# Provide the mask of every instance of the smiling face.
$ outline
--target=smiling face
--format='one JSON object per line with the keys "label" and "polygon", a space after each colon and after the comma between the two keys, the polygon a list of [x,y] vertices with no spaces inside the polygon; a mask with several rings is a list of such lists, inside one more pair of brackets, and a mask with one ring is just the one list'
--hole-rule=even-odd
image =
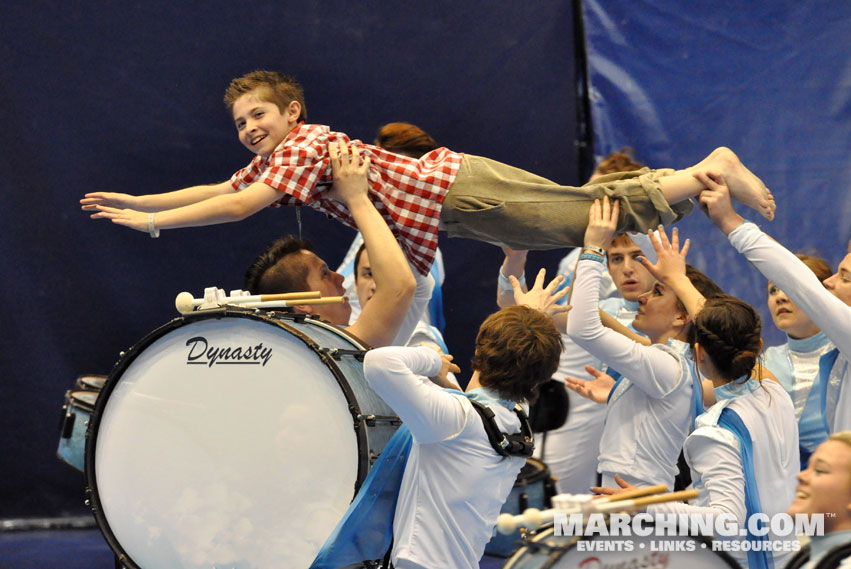
{"label": "smiling face", "polygon": [[795,500],[786,512],[791,515],[824,513],[825,533],[836,531],[851,529],[851,444],[838,440],[829,439],[818,447],[811,457],[807,468],[798,474],[798,481]]}
{"label": "smiling face", "polygon": [[253,153],[268,157],[298,123],[298,118],[301,108],[298,102],[294,101],[290,102],[283,114],[276,104],[261,98],[261,90],[255,90],[240,97],[234,102],[232,110],[234,122],[241,143]]}
{"label": "smiling face", "polygon": [[[343,277],[338,273],[331,271],[325,262],[311,251],[300,250],[301,261],[307,268],[306,282],[310,291],[319,291],[322,297],[337,296],[344,296],[345,290],[342,285]],[[351,308],[348,302],[338,304],[316,305],[306,305],[305,311],[316,314],[321,318],[339,326],[348,326],[351,313]]]}
{"label": "smiling face", "polygon": [[633,324],[634,329],[646,335],[653,343],[664,343],[668,338],[677,336],[688,321],[687,315],[678,308],[676,295],[672,290],[656,280],[650,291],[639,296],[638,300],[639,306]]}
{"label": "smiling face", "polygon": [[637,301],[639,296],[650,290],[655,280],[650,274],[635,258],[642,256],[642,250],[626,235],[615,240],[608,250],[607,255],[607,266],[612,279],[619,292],[626,300]]}
{"label": "smiling face", "polygon": [[793,338],[799,339],[808,338],[816,334],[820,331],[817,325],[801,310],[775,285],[769,281],[767,288],[767,304],[775,326]]}
{"label": "smiling face", "polygon": [[851,254],[848,254],[840,264],[837,273],[825,280],[824,285],[828,290],[847,305],[851,305]]}

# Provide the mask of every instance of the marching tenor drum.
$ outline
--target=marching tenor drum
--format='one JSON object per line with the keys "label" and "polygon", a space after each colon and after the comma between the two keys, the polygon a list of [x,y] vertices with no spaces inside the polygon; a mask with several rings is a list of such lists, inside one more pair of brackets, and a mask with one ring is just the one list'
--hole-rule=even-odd
{"label": "marching tenor drum", "polygon": [[335,327],[302,315],[263,313],[234,307],[193,313],[174,320],[148,335],[122,355],[105,385],[90,419],[85,456],[89,500],[96,520],[119,562],[128,568],[156,569],[211,568],[246,569],[276,567],[307,568],[346,510],[375,459],[400,424],[392,409],[369,388],[362,374],[363,345]]}

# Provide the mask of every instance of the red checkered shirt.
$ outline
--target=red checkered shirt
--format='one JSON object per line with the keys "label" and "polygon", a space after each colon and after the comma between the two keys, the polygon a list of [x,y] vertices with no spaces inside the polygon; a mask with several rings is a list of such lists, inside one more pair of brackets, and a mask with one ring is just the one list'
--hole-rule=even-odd
{"label": "red checkered shirt", "polygon": [[[410,262],[423,275],[427,275],[434,260],[438,243],[438,227],[442,202],[458,171],[464,155],[442,148],[434,150],[417,160],[392,153],[375,146],[355,141],[361,155],[370,157],[369,179],[371,200],[396,237]],[[333,182],[327,142],[340,140],[349,143],[348,135],[330,131],[329,126],[298,124],[267,159],[259,155],[247,166],[234,174],[230,182],[238,192],[254,182],[263,183],[286,194],[270,207],[307,205],[332,217],[351,227],[357,227],[346,206],[326,196]]]}

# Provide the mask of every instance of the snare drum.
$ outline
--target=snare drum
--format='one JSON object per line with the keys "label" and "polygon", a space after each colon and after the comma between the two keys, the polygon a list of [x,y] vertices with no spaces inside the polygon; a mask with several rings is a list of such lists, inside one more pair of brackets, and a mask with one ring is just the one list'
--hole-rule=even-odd
{"label": "snare drum", "polygon": [[89,499],[97,522],[121,564],[131,569],[308,567],[348,507],[374,460],[400,425],[395,413],[367,386],[362,370],[363,345],[333,326],[301,315],[283,315],[228,308],[188,314],[157,329],[124,354],[109,377],[90,421],[86,459]]}
{"label": "snare drum", "polygon": [[[100,392],[93,390],[83,390],[79,389],[66,391],[60,424],[60,439],[56,455],[63,461],[81,472],[84,470],[85,455],[86,433],[90,418]],[[79,379],[76,386],[80,386]]]}
{"label": "snare drum", "polygon": [[[551,507],[551,499],[555,492],[555,481],[552,477],[548,468],[543,462],[533,458],[526,458],[526,464],[522,469],[517,478],[507,500],[503,505],[500,513],[520,514],[528,508],[535,508],[542,510]],[[519,546],[521,535],[519,530],[510,534],[501,534],[494,529],[494,533],[484,552],[489,555],[504,557],[510,556]]]}
{"label": "snare drum", "polygon": [[606,536],[580,537],[555,535],[553,525],[547,525],[535,532],[533,537],[508,560],[502,569],[601,569],[605,567],[687,568],[692,569],[741,569],[740,565],[724,551],[713,551],[710,539],[697,536],[657,537],[649,536],[610,537]]}

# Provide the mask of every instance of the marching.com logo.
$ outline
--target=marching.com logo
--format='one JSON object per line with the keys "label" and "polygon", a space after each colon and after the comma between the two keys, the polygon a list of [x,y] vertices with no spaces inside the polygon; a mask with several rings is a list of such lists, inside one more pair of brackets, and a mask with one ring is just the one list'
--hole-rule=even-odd
{"label": "marching.com logo", "polygon": [[[824,514],[797,514],[793,517],[784,513],[771,516],[761,513],[750,515],[743,525],[733,514],[640,513],[635,515],[620,513],[607,515],[600,513],[554,514],[553,535],[597,538],[604,537],[609,539],[581,540],[575,544],[578,551],[636,551],[640,549],[649,552],[694,551],[699,548],[717,551],[739,552],[755,551],[778,552],[796,551],[801,548],[796,535],[819,536],[824,535]],[[684,539],[669,539],[690,536],[705,536],[714,538],[710,543]]]}

